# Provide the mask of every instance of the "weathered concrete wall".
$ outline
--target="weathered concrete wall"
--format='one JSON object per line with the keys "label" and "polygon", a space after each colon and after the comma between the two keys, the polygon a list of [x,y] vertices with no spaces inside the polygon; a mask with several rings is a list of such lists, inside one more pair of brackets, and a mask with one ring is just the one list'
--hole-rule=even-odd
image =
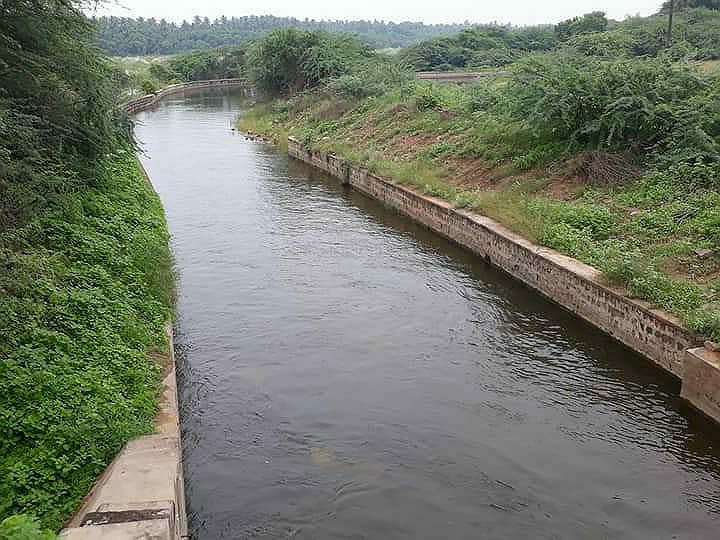
{"label": "weathered concrete wall", "polygon": [[171,95],[181,94],[187,91],[220,88],[250,88],[247,79],[236,78],[234,79],[217,79],[213,80],[197,81],[172,85],[166,87],[153,94],[146,95],[129,101],[123,104],[123,108],[128,112],[132,114],[148,109],[158,104],[162,99]]}
{"label": "weathered concrete wall", "polygon": [[489,218],[453,207],[445,201],[420,194],[408,188],[396,185],[361,168],[353,166],[338,157],[308,150],[297,140],[288,138],[288,154],[321,169],[367,195],[382,202],[473,252],[592,324],[647,358],[682,381],[682,397],[711,418],[720,422],[720,353],[700,348],[701,338],[683,326],[676,318],[641,301],[627,297],[619,290],[607,285],[597,269],[550,249],[535,245]]}
{"label": "weathered concrete wall", "polygon": [[493,264],[609,334],[629,347],[640,353],[682,380],[686,349],[697,347],[700,343],[699,337],[682,326],[678,320],[666,313],[652,309],[645,303],[625,297],[622,293],[603,283],[599,271],[553,250],[535,245],[488,218],[463,210],[454,209],[447,202],[417,193],[407,188],[393,184],[363,169],[350,166],[335,156],[309,152],[296,140],[290,138],[288,146],[289,154],[327,172],[366,194],[390,206],[488,260]]}
{"label": "weathered concrete wall", "polygon": [[720,421],[720,353],[703,347],[687,350],[685,359],[683,385],[681,395],[698,409],[715,420]]}

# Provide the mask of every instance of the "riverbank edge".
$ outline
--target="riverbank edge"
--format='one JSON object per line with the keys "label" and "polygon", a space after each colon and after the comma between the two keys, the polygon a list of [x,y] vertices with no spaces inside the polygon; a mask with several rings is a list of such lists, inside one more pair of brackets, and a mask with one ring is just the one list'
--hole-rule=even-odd
{"label": "riverbank edge", "polygon": [[159,359],[164,368],[163,389],[155,422],[155,433],[137,438],[128,442],[102,474],[98,478],[82,502],[78,510],[59,536],[64,539],[82,539],[105,538],[107,534],[115,538],[136,538],[143,537],[179,539],[188,537],[185,501],[177,390],[176,369],[172,323],[166,322],[168,353]]}
{"label": "riverbank edge", "polygon": [[[176,540],[188,537],[184,479],[177,393],[176,367],[172,323],[168,320],[166,327],[169,354],[160,360],[165,368],[155,425],[155,433],[133,439],[126,444],[95,482],[66,526],[60,533],[60,538],[73,540],[103,538],[107,533],[115,538],[160,537]],[[163,98],[190,90],[247,86],[246,79],[220,79],[177,84],[166,87],[159,91],[124,103],[121,107],[127,114],[134,114],[155,107]],[[151,188],[152,180],[136,154],[136,164]]]}
{"label": "riverbank edge", "polygon": [[[155,433],[130,440],[120,451],[96,480],[59,536],[63,539],[77,540],[103,538],[107,534],[115,538],[125,538],[132,539],[142,537],[177,539],[189,538],[188,532],[179,419],[179,404],[177,392],[176,365],[172,321],[166,321],[165,326],[168,354],[155,354],[155,361],[163,367],[162,391],[158,403],[158,411],[154,423]],[[150,187],[154,189],[150,177],[142,163],[136,154],[135,159],[136,165]],[[148,101],[147,108],[155,105]]]}
{"label": "riverbank edge", "polygon": [[326,172],[345,184],[407,216],[466,249],[583,319],[649,360],[682,382],[681,397],[716,422],[720,422],[720,353],[704,348],[702,338],[682,325],[679,319],[661,310],[653,309],[648,303],[625,296],[622,291],[604,284],[600,270],[551,249],[536,245],[489,218],[463,209],[457,209],[445,201],[419,193],[407,187],[395,184],[335,155],[311,150],[293,137],[288,137],[287,151],[290,156]]}

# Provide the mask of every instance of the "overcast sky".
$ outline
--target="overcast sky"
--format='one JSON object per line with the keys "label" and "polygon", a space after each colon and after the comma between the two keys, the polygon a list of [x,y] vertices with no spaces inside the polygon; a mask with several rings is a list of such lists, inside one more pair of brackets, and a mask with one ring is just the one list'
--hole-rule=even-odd
{"label": "overcast sky", "polygon": [[222,16],[264,15],[289,16],[314,19],[352,19],[404,21],[420,21],[428,23],[469,21],[475,23],[495,22],[522,25],[557,22],[570,17],[597,10],[605,11],[610,18],[622,19],[629,15],[648,15],[658,10],[662,0],[547,0],[543,2],[526,0],[362,0],[350,1],[328,0],[264,0],[257,2],[240,2],[232,0],[109,0],[108,4],[96,13],[132,17],[136,16],[163,18],[174,21],[189,20],[195,15],[206,16],[212,19]]}

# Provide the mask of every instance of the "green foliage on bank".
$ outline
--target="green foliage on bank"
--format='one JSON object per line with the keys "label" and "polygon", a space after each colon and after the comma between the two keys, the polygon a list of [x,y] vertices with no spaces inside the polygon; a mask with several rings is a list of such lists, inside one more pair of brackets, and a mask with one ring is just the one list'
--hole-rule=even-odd
{"label": "green foliage on bank", "polygon": [[[441,85],[399,77],[385,66],[371,74],[364,68],[339,76],[329,76],[314,89],[260,105],[240,119],[242,128],[293,135],[309,146],[334,153],[393,180],[490,216],[530,239],[598,267],[610,282],[623,286],[629,293],[680,316],[688,326],[709,337],[720,338],[720,76],[699,70],[695,64],[670,57],[588,56],[567,46],[556,50],[525,55],[509,65],[506,76],[484,79],[467,86]],[[348,91],[361,88],[378,88],[377,92]]]}
{"label": "green foliage on bank", "polygon": [[246,46],[227,46],[211,49],[190,52],[167,57],[149,58],[119,58],[114,60],[114,65],[120,85],[126,92],[149,94],[171,84],[212,79],[239,78],[246,76]]}
{"label": "green foliage on bank", "polygon": [[159,369],[148,356],[150,351],[167,349],[163,326],[171,312],[172,267],[162,205],[138,168],[131,149],[115,153],[104,161],[93,186],[82,187],[57,196],[24,224],[0,233],[0,388],[0,478],[0,516],[23,512],[39,516],[44,526],[57,528],[75,507],[95,479],[128,439],[151,431],[157,401]]}
{"label": "green foliage on bank", "polygon": [[249,77],[257,89],[271,94],[296,93],[316,86],[331,77],[336,77],[353,71],[376,55],[371,48],[353,37],[346,35],[339,36],[317,31],[305,31],[291,28],[274,31],[250,47],[247,61]]}
{"label": "green foliage on bank", "polygon": [[120,142],[129,140],[129,123],[116,106],[117,100],[115,72],[109,62],[91,43],[92,27],[73,2],[9,0],[3,3],[0,21],[0,147],[0,229],[16,224],[43,207],[49,196],[93,181],[95,165]]}
{"label": "green foliage on bank", "polygon": [[453,36],[443,36],[422,41],[400,52],[399,57],[404,65],[416,71],[442,71],[460,69],[480,69],[497,68],[509,65],[522,57],[539,51],[564,50],[589,56],[612,57],[654,57],[662,54],[675,60],[708,60],[720,58],[720,10],[697,5],[701,7],[684,7],[675,14],[671,47],[667,47],[668,15],[663,13],[647,17],[632,17],[620,22],[608,20],[602,12],[595,12],[563,21],[555,25],[515,28],[507,26],[487,25],[467,29]]}
{"label": "green foliage on bank", "polygon": [[48,529],[43,529],[37,521],[37,520],[26,515],[15,515],[0,521],[0,540],[56,540],[58,536]]}
{"label": "green foliage on bank", "polygon": [[118,107],[120,81],[117,70],[92,43],[92,26],[80,10],[82,2],[8,0],[2,4],[0,22],[0,434],[0,538],[51,538],[42,529],[59,529],[98,475],[129,438],[151,431],[158,395],[159,369],[147,354],[167,347],[163,324],[171,314],[173,275],[162,206],[136,164],[130,121]]}

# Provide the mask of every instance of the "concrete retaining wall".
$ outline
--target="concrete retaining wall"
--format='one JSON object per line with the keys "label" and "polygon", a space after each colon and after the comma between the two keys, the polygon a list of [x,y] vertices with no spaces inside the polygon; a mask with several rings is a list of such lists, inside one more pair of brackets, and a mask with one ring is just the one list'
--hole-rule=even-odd
{"label": "concrete retaining wall", "polygon": [[[309,151],[295,139],[289,138],[288,154],[325,171],[363,193],[382,202],[473,252],[615,338],[684,382],[683,395],[695,406],[720,422],[720,370],[702,370],[702,375],[685,379],[685,367],[689,349],[695,349],[702,344],[700,337],[684,327],[676,318],[643,302],[623,296],[622,292],[604,283],[599,270],[552,250],[535,245],[489,218],[467,211],[454,208],[446,202],[394,184],[361,168],[355,167],[335,156]],[[696,396],[709,394],[713,397],[699,400]],[[699,372],[694,361],[693,373]],[[714,383],[706,381],[712,375]]]}

